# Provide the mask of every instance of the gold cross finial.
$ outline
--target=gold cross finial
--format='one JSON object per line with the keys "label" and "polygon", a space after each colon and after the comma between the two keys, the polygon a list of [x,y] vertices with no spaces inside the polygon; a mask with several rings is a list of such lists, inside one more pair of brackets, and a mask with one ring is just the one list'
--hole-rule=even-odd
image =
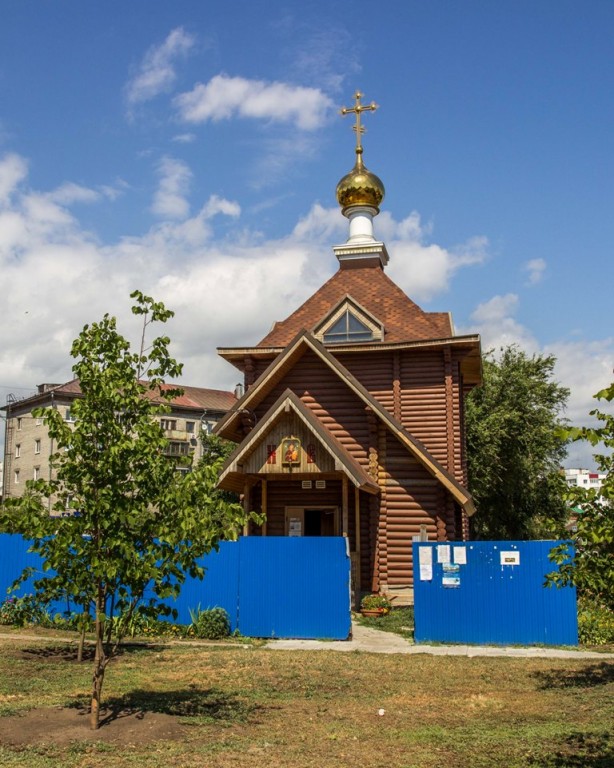
{"label": "gold cross finial", "polygon": [[373,102],[368,105],[362,105],[361,102],[363,95],[359,90],[354,94],[355,100],[355,105],[349,108],[343,107],[341,108],[340,112],[342,116],[352,113],[356,114],[356,121],[353,128],[356,134],[356,154],[360,156],[362,152],[361,136],[365,132],[365,128],[361,123],[361,113],[364,111],[375,111],[379,106]]}

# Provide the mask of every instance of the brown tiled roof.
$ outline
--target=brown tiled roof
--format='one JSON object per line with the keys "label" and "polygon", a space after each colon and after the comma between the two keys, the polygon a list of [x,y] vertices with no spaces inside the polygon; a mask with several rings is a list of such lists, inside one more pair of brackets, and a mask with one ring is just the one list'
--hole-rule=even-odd
{"label": "brown tiled roof", "polygon": [[[165,389],[183,389],[183,395],[172,399],[170,403],[174,406],[202,410],[227,411],[237,402],[233,392],[175,384],[166,384]],[[41,385],[41,390],[36,394],[15,404],[21,407],[30,403],[35,404],[47,400],[53,392],[54,396],[62,395],[73,397],[78,397],[82,394],[78,378],[59,385]],[[146,393],[155,400],[160,400],[154,393]]]}
{"label": "brown tiled roof", "polygon": [[369,266],[356,268],[341,268],[326,283],[289,317],[275,324],[271,331],[259,342],[258,347],[281,347],[286,345],[303,329],[311,331],[346,295],[350,296],[383,323],[385,332],[384,341],[389,343],[419,340],[426,340],[451,337],[453,333],[449,313],[426,313],[406,295],[384,272],[380,267]]}
{"label": "brown tiled roof", "polygon": [[182,407],[226,411],[236,404],[237,401],[233,392],[188,386],[180,384],[167,384],[164,388],[171,389],[177,388],[183,390],[183,395],[175,398],[171,401],[174,406]]}

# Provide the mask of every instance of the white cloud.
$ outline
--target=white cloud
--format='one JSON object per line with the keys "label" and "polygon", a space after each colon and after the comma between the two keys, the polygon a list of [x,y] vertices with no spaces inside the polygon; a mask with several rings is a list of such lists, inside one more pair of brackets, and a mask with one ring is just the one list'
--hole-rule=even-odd
{"label": "white cloud", "polygon": [[171,31],[163,43],[157,46],[152,46],[145,55],[137,73],[125,86],[125,96],[129,106],[149,101],[162,93],[169,92],[176,80],[175,60],[179,57],[188,53],[195,43],[195,38],[185,31],[181,26]]}
{"label": "white cloud", "polygon": [[176,96],[174,101],[181,118],[187,122],[196,123],[229,119],[235,116],[277,122],[291,122],[303,130],[313,130],[321,126],[332,107],[332,102],[320,89],[290,85],[279,82],[266,82],[221,74],[213,77],[207,84],[197,83],[191,91]]}
{"label": "white cloud", "polygon": [[528,273],[528,285],[534,285],[542,281],[542,279],[547,266],[546,261],[541,258],[528,261],[523,267],[523,270]]}
{"label": "white cloud", "polygon": [[[84,189],[68,183],[51,192],[31,191],[27,186],[25,159],[14,156],[0,158],[0,168],[11,168],[0,205],[0,272],[7,287],[1,297],[0,354],[1,384],[24,389],[45,381],[63,382],[71,377],[70,344],[83,326],[108,312],[117,316],[121,331],[136,338],[139,322],[131,315],[129,293],[136,288],[163,301],[177,313],[166,331],[173,340],[172,353],[185,364],[185,383],[231,389],[239,378],[235,369],[217,357],[215,347],[254,344],[267,333],[273,321],[285,318],[331,276],[336,266],[331,245],[346,240],[348,224],[337,209],[314,205],[286,236],[268,240],[260,233],[237,227],[232,236],[217,237],[216,226],[220,215],[240,221],[241,209],[237,202],[213,195],[197,207],[197,212],[189,216],[185,195],[191,172],[183,163],[166,157],[158,167],[168,195],[159,197],[162,220],[140,235],[101,245],[88,233],[68,208]],[[611,380],[614,361],[614,338],[590,342],[557,343],[541,349],[533,334],[516,319],[520,296],[511,294],[494,297],[476,307],[469,327],[458,332],[481,332],[484,349],[517,342],[530,353],[541,352],[557,356],[556,376],[571,389],[569,418],[580,423],[595,405],[593,394]],[[451,250],[426,240],[431,231],[415,212],[397,221],[389,213],[376,219],[377,237],[385,237],[392,258],[387,272],[416,301],[446,291],[454,272],[481,263],[487,257],[485,240],[472,240]],[[590,448],[577,461],[592,467]]]}
{"label": "white cloud", "polygon": [[27,175],[28,169],[26,161],[17,154],[11,153],[4,156],[0,162],[0,204],[5,204],[9,202],[10,197]]}
{"label": "white cloud", "polygon": [[[614,403],[599,402],[594,399],[596,392],[609,385],[614,379],[614,337],[593,341],[558,342],[545,347],[544,352],[556,356],[555,376],[562,384],[571,390],[566,415],[571,423],[578,426],[587,425],[597,425],[597,420],[588,414],[597,407],[602,411],[614,412]],[[596,468],[593,456],[596,452],[603,450],[603,446],[593,446],[585,442],[575,442],[568,447],[568,455],[565,466]]]}
{"label": "white cloud", "polygon": [[73,203],[88,203],[98,201],[101,196],[100,192],[71,182],[67,182],[51,192],[47,196],[48,199],[61,205],[69,205]]}
{"label": "white cloud", "polygon": [[[614,337],[591,341],[557,342],[541,347],[531,331],[516,320],[515,315],[519,305],[519,298],[516,294],[496,296],[478,306],[471,316],[472,326],[459,329],[459,333],[481,333],[483,350],[494,349],[516,344],[529,354],[553,355],[556,359],[554,374],[555,381],[571,390],[564,416],[573,425],[595,424],[595,420],[588,415],[596,406],[594,394],[612,382],[614,363]],[[565,466],[594,467],[593,455],[596,448],[582,442],[569,445]]]}
{"label": "white cloud", "polygon": [[314,135],[301,133],[286,137],[277,137],[273,139],[266,139],[262,141],[259,152],[250,167],[250,186],[257,190],[274,186],[287,176],[289,169],[295,170],[299,161],[306,162],[317,153],[320,145]]}
{"label": "white cloud", "polygon": [[461,268],[483,263],[488,257],[488,242],[486,238],[480,237],[472,238],[465,243],[450,249],[426,241],[426,237],[431,231],[430,225],[423,226],[419,214],[414,211],[408,217],[396,223],[389,213],[381,214],[376,221],[377,237],[382,237],[386,243],[389,253],[394,254],[387,271],[391,278],[396,282],[416,301],[428,301],[436,295],[448,290],[451,278]]}
{"label": "white cloud", "polygon": [[196,134],[192,133],[181,133],[183,134],[178,134],[172,137],[172,141],[176,143],[185,144],[193,143],[196,138]]}
{"label": "white cloud", "polygon": [[539,345],[533,334],[514,317],[519,303],[519,297],[515,294],[508,294],[495,296],[489,300],[478,305],[471,316],[472,323],[467,327],[459,329],[459,333],[479,333],[482,338],[482,345],[484,350],[497,349],[513,344],[517,344],[530,354],[537,353]]}
{"label": "white cloud", "polygon": [[294,228],[293,235],[296,239],[302,242],[316,241],[323,243],[341,243],[347,235],[347,220],[340,216],[338,208],[324,208],[321,204],[315,203],[306,216],[300,219]]}
{"label": "white cloud", "polygon": [[219,213],[237,218],[241,213],[241,209],[238,203],[227,200],[216,195],[212,195],[208,202],[205,205],[203,209],[203,215],[207,218],[211,218]]}
{"label": "white cloud", "polygon": [[189,213],[189,203],[186,196],[189,190],[192,174],[188,166],[181,161],[170,157],[164,157],[158,164],[157,171],[160,178],[159,185],[153,199],[152,210],[157,216],[179,219],[185,218]]}
{"label": "white cloud", "polygon": [[[557,360],[556,371],[557,376],[573,393],[568,409],[569,419],[575,424],[595,423],[588,413],[598,405],[593,395],[610,384],[614,378],[614,337],[606,339],[591,341],[556,342],[545,347],[544,352],[555,356]],[[604,410],[601,404],[599,407]]]}
{"label": "white cloud", "polygon": [[102,195],[109,200],[113,201],[125,193],[128,188],[129,190],[129,184],[122,179],[117,179],[114,185],[100,185],[99,190]]}
{"label": "white cloud", "polygon": [[[316,82],[322,84],[328,92],[339,92],[347,78],[355,75],[361,71],[360,57],[361,53],[351,33],[345,25],[320,25],[316,28],[306,25],[303,14],[295,17],[286,16],[279,25],[279,31],[285,43],[283,53],[292,71],[296,72],[300,81],[307,82]],[[343,57],[339,56],[339,50],[343,50]]]}

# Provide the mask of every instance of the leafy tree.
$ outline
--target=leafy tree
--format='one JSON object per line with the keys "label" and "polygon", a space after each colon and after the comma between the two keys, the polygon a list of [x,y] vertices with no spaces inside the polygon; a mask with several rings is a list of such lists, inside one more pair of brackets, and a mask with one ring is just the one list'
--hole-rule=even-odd
{"label": "leafy tree", "polygon": [[[594,446],[601,445],[607,450],[594,455],[597,466],[606,476],[600,489],[568,488],[567,497],[570,506],[579,509],[574,531],[570,534],[574,545],[574,555],[570,550],[569,544],[564,544],[554,549],[549,557],[560,566],[558,572],[548,573],[547,582],[558,586],[573,585],[577,586],[581,594],[598,605],[614,611],[614,452],[614,414],[596,408],[589,413],[603,423],[598,427],[571,428],[567,430],[567,436],[573,440],[587,440]],[[614,401],[614,383],[594,395],[596,399],[608,402]]]}
{"label": "leafy tree", "polygon": [[203,458],[208,463],[214,460],[222,459],[222,462],[226,460],[237,446],[232,442],[213,434],[209,434],[203,431],[200,436],[201,443],[203,447]]}
{"label": "leafy tree", "polygon": [[524,539],[547,535],[565,519],[566,509],[562,496],[565,485],[560,473],[560,465],[566,454],[566,439],[560,435],[561,415],[570,392],[552,380],[555,358],[551,356],[534,355],[530,357],[516,346],[512,345],[501,349],[497,357],[491,349],[483,361],[483,384],[469,394],[466,405],[467,445],[469,486],[478,509],[472,520],[474,536],[484,539]]}
{"label": "leafy tree", "polygon": [[[68,596],[88,610],[95,619],[95,654],[91,704],[91,728],[97,728],[105,670],[130,624],[139,615],[156,616],[174,613],[160,601],[177,595],[186,575],[203,578],[203,570],[195,561],[216,546],[221,538],[232,538],[246,521],[241,505],[223,499],[214,491],[221,459],[201,463],[190,473],[176,472],[176,463],[165,455],[166,442],[157,416],[170,410],[168,403],[181,391],[164,383],[181,374],[181,366],[169,355],[169,337],[159,336],[145,350],[145,327],[154,322],[166,322],[174,313],[136,290],[131,296],[136,302],[132,312],[143,317],[143,335],[139,352],[132,352],[128,341],[118,333],[115,318],[105,315],[101,322],[86,325],[72,346],[73,368],[83,394],[70,409],[77,422],[71,427],[54,407],[40,411],[57,449],[52,458],[53,480],[32,482],[24,498],[11,500],[0,521],[0,527],[34,540],[30,551],[40,554],[46,575],[34,582],[40,600]],[[75,514],[50,517],[45,501],[50,499],[56,516],[71,507]],[[32,575],[26,571],[17,583]]]}

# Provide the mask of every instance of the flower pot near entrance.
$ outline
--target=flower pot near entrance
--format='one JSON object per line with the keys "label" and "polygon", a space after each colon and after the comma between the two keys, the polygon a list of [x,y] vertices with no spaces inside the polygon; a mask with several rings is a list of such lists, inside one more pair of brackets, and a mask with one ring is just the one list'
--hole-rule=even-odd
{"label": "flower pot near entrance", "polygon": [[362,598],[360,606],[360,611],[363,616],[368,617],[380,617],[389,613],[392,607],[390,599],[383,595],[377,594],[370,594]]}

